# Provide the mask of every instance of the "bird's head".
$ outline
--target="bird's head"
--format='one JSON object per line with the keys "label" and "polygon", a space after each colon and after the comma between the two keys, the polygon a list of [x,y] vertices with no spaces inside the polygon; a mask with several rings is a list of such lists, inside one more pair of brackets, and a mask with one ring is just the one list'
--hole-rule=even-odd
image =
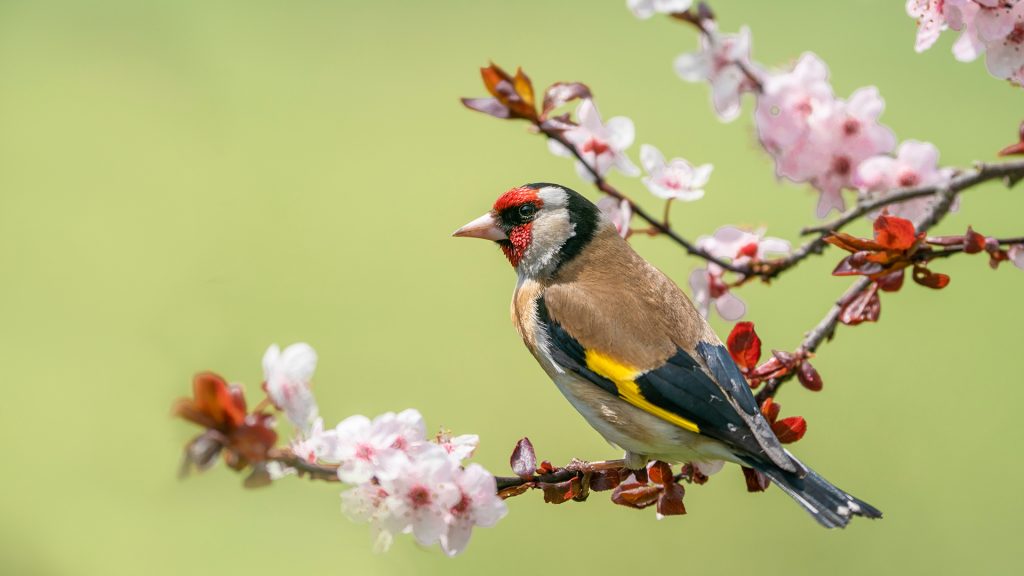
{"label": "bird's head", "polygon": [[602,220],[601,210],[577,192],[560,185],[545,183],[533,183],[510,189],[499,197],[490,211],[454,232],[453,236],[485,239],[497,242],[509,261],[521,275],[535,278],[550,275],[561,265],[569,261],[582,250],[602,225],[612,225],[606,220]]}

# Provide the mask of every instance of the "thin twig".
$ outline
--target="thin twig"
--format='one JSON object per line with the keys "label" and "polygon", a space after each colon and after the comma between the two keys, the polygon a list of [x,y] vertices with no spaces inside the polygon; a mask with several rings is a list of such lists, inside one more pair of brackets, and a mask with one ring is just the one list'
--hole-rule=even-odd
{"label": "thin twig", "polygon": [[861,202],[832,221],[818,226],[808,227],[801,230],[801,235],[822,234],[838,230],[873,211],[888,205],[901,203],[914,199],[934,195],[942,189],[948,189],[954,194],[993,179],[1006,178],[1010,180],[1009,184],[1024,177],[1024,160],[994,164],[979,163],[975,170],[965,172],[955,177],[944,185],[935,185],[898,189],[878,198]]}

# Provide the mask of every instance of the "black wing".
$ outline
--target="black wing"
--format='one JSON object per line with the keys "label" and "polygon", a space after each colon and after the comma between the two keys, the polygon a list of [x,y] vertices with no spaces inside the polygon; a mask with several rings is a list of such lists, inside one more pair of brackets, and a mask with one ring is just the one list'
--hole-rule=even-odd
{"label": "black wing", "polygon": [[[634,381],[642,399],[651,404],[697,426],[700,433],[737,448],[738,452],[764,458],[790,472],[800,471],[801,467],[783,449],[763,416],[746,381],[724,347],[701,342],[695,349],[714,378],[709,377],[698,361],[681,348],[660,367],[640,374]],[[623,397],[622,391],[615,382],[588,368],[586,349],[561,326],[550,318],[543,297],[537,300],[538,321],[545,327],[549,337],[549,351],[556,363],[564,369],[577,374],[612,394]]]}

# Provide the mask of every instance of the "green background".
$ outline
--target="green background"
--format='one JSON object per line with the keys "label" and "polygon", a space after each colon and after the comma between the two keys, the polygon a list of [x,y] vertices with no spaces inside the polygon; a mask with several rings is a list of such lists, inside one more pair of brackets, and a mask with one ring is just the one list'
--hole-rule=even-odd
{"label": "green background", "polygon": [[[172,400],[187,393],[193,372],[213,368],[259,397],[260,357],[268,344],[308,340],[322,354],[315,387],[327,420],[416,406],[433,426],[481,434],[477,461],[502,474],[516,438],[529,434],[543,459],[617,456],[565,402],[522,347],[507,318],[514,273],[492,245],[448,238],[453,229],[484,211],[502,190],[527,181],[556,181],[593,193],[524,126],[465,111],[456,98],[484,95],[476,69],[491,59],[508,67],[522,65],[540,87],[561,79],[586,81],[604,116],[632,116],[640,142],[715,168],[705,200],[676,208],[673,224],[692,238],[726,224],[769,225],[769,233],[796,240],[799,227],[813,222],[814,192],[774,181],[770,160],[754,142],[748,100],[741,120],[724,126],[711,114],[706,87],[677,80],[671,60],[697,44],[694,32],[666,19],[636,21],[620,1],[329,2],[325,1],[57,2],[4,0],[0,8],[0,340],[4,359],[0,429],[4,443],[0,489],[0,572],[7,574],[352,574],[696,571],[702,574],[1012,572],[1024,503],[1020,489],[1022,271],[1009,266],[992,273],[982,255],[936,263],[953,281],[940,293],[913,285],[884,296],[881,323],[842,329],[816,360],[826,388],[816,395],[791,384],[780,395],[784,413],[805,415],[810,432],[794,451],[833,481],[885,511],[882,522],[855,521],[847,531],[824,531],[776,489],[750,496],[734,468],[687,492],[688,516],[657,522],[653,512],[615,508],[604,495],[554,509],[534,493],[510,501],[510,515],[495,529],[478,530],[466,554],[452,561],[403,537],[385,556],[371,553],[368,530],[339,514],[338,487],[289,479],[267,490],[248,491],[222,466],[181,483],[175,476],[182,446],[197,430],[168,416]],[[966,166],[1013,142],[1022,111],[1020,92],[986,74],[983,64],[954,62],[948,33],[928,54],[914,54],[914,24],[897,1],[775,2],[715,2],[725,31],[751,24],[757,60],[783,66],[808,49],[830,64],[837,94],[875,83],[888,103],[883,119],[900,137],[934,141],[947,165]],[[741,292],[768,348],[792,349],[850,281],[828,276],[840,254],[833,250],[767,286],[749,285]],[[991,235],[1021,235],[1024,193],[992,184],[971,191],[939,231],[961,233],[969,223]],[[635,248],[681,283],[697,264],[664,239],[636,238]],[[612,181],[655,211],[660,206],[638,181],[615,176]]]}

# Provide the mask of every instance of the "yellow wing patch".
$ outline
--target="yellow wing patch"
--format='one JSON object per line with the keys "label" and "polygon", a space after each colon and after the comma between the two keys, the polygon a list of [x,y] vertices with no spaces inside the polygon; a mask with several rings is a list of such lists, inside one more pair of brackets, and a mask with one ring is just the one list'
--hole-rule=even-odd
{"label": "yellow wing patch", "polygon": [[592,350],[587,350],[585,356],[587,368],[599,375],[613,382],[620,396],[629,403],[649,413],[695,433],[699,433],[700,429],[695,423],[669,411],[655,405],[644,398],[635,379],[641,375],[640,370],[619,362],[599,352]]}

